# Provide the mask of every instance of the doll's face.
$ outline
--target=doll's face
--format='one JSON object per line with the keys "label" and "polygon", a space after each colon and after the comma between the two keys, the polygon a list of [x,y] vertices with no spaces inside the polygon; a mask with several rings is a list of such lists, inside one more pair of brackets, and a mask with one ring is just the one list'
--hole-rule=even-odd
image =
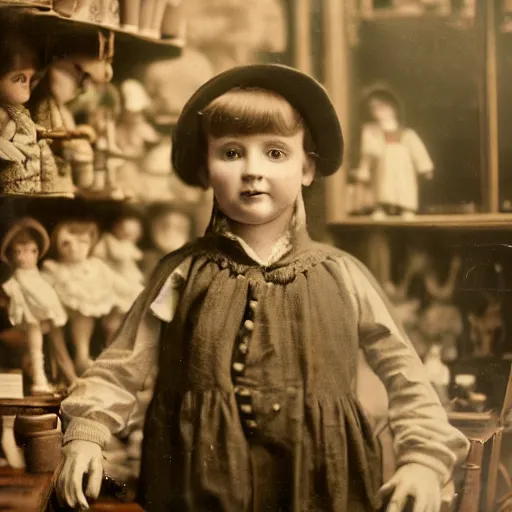
{"label": "doll's face", "polygon": [[304,133],[301,129],[296,135],[288,136],[265,134],[241,136],[229,136],[218,138],[208,137],[208,161],[209,181],[220,209],[232,220],[240,224],[259,225],[272,222],[284,215],[291,215],[302,186],[309,186],[314,176],[314,168],[308,164],[303,145]]}
{"label": "doll's face", "polygon": [[393,106],[386,102],[379,99],[373,98],[370,102],[369,106],[372,117],[379,123],[388,123],[397,120],[397,115]]}
{"label": "doll's face", "polygon": [[139,220],[134,218],[126,218],[116,223],[113,228],[112,232],[117,239],[131,242],[135,244],[139,241],[142,235],[142,226]]}
{"label": "doll's face", "polygon": [[39,248],[35,242],[27,242],[23,243],[15,243],[12,248],[12,256],[11,256],[14,267],[24,269],[32,269],[37,267],[39,256]]}
{"label": "doll's face", "polygon": [[35,69],[30,66],[25,67],[8,72],[4,76],[0,78],[0,100],[3,104],[16,105],[22,105],[30,99],[31,90],[30,86],[32,78],[35,73]]}
{"label": "doll's face", "polygon": [[153,242],[157,249],[164,253],[168,253],[178,249],[186,244],[190,240],[191,221],[187,215],[179,212],[170,212],[154,219],[151,228],[151,234]]}
{"label": "doll's face", "polygon": [[63,227],[58,237],[57,244],[57,250],[61,261],[65,263],[79,263],[85,261],[89,256],[92,241],[90,233],[86,232],[78,233],[73,233],[64,227]]}

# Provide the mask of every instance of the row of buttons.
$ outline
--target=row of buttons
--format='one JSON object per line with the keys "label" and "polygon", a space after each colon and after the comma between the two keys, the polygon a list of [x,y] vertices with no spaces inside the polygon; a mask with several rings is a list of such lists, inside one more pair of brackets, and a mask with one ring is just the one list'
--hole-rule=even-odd
{"label": "row of buttons", "polygon": [[254,434],[258,426],[253,411],[252,398],[249,390],[236,386],[245,369],[246,358],[249,350],[250,338],[254,330],[254,319],[257,306],[257,301],[251,295],[251,288],[249,288],[249,300],[244,315],[244,320],[237,337],[237,344],[234,352],[232,365],[233,375],[233,380],[235,384],[235,395],[239,409],[240,416],[244,427],[246,431],[249,435]]}

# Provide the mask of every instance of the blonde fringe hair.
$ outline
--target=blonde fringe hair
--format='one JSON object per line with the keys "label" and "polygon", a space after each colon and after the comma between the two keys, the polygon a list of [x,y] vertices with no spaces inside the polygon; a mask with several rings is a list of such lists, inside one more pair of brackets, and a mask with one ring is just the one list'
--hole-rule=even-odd
{"label": "blonde fringe hair", "polygon": [[[304,150],[309,159],[313,159],[317,156],[315,144],[304,120],[300,114],[284,97],[273,91],[256,87],[254,88],[235,88],[218,97],[200,112],[203,136],[200,142],[200,150],[206,159],[207,152],[207,137],[242,136],[262,134],[266,133],[284,136],[291,136],[297,134],[300,130],[304,130]],[[202,179],[206,180],[207,167],[205,161],[201,172],[205,173]]]}

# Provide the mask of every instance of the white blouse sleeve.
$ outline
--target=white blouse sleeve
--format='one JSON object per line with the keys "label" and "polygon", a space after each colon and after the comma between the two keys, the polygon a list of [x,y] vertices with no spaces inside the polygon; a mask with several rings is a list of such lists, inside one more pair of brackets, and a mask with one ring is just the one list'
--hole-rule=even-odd
{"label": "white blouse sleeve", "polygon": [[112,434],[118,434],[124,430],[137,402],[137,394],[142,388],[148,376],[158,363],[159,338],[163,321],[171,321],[176,309],[179,293],[178,287],[183,282],[174,275],[183,275],[183,264],[169,276],[158,296],[174,296],[174,302],[167,301],[165,315],[162,303],[157,310],[162,314],[155,316],[155,301],[139,322],[143,297],[139,297],[127,315],[113,342],[98,358],[90,369],[73,385],[67,398],[62,402],[61,407],[65,429],[64,444],[76,439],[92,441],[103,447],[107,444]]}
{"label": "white blouse sleeve", "polygon": [[340,259],[340,265],[353,294],[355,306],[358,312],[359,332],[359,342],[369,365],[383,383],[387,392],[389,403],[388,418],[393,435],[395,452],[398,466],[414,462],[425,465],[436,471],[443,483],[447,482],[455,465],[467,456],[469,444],[465,436],[448,422],[447,415],[429,381],[423,364],[403,330],[395,321],[383,292],[375,280],[363,265],[349,255]]}

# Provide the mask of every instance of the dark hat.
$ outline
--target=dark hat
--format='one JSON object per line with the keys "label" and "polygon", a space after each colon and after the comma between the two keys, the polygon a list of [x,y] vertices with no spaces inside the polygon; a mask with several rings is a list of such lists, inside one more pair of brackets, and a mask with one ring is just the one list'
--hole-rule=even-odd
{"label": "dark hat", "polygon": [[232,89],[238,87],[257,87],[273,91],[284,97],[302,116],[316,146],[316,169],[323,176],[332,175],[342,164],[344,143],[339,119],[326,91],[318,82],[309,76],[290,67],[274,64],[257,64],[233,68],[218,75],[207,82],[196,91],[183,108],[173,133],[172,163],[176,172],[185,183],[195,186],[204,186],[200,179],[200,169],[203,164],[204,155],[198,149],[201,138],[201,122],[199,113],[215,99]]}

